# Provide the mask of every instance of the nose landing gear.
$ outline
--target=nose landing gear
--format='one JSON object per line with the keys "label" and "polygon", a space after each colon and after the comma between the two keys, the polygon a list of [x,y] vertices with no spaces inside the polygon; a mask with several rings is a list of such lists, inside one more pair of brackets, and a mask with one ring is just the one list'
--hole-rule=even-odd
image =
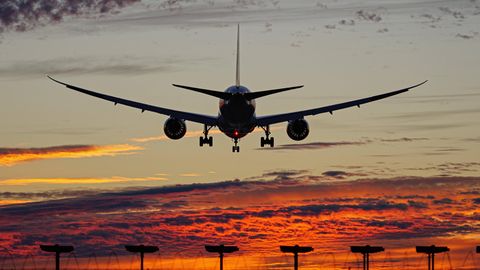
{"label": "nose landing gear", "polygon": [[213,145],[213,138],[211,135],[209,138],[208,134],[209,130],[214,126],[209,126],[205,125],[204,127],[204,131],[203,132],[204,136],[199,138],[199,143],[200,147],[203,147],[204,144],[208,144],[211,148]]}
{"label": "nose landing gear", "polygon": [[238,138],[234,138],[234,144],[236,145],[232,146],[232,152],[237,152],[237,154],[240,150],[240,147],[238,145]]}
{"label": "nose landing gear", "polygon": [[271,147],[274,147],[274,139],[273,137],[269,137],[271,133],[270,132],[269,126],[264,126],[260,127],[265,131],[265,137],[261,137],[261,139],[260,143],[261,147],[265,147],[263,146],[268,145]]}

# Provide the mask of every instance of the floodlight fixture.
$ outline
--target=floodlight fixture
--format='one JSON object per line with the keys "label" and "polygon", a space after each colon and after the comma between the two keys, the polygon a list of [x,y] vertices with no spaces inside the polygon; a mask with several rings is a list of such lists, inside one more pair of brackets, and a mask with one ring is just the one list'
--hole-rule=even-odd
{"label": "floodlight fixture", "polygon": [[138,245],[125,245],[125,249],[130,252],[135,253],[140,253],[140,270],[143,270],[144,266],[144,254],[147,253],[153,253],[158,251],[160,249],[156,246],[152,246]]}
{"label": "floodlight fixture", "polygon": [[229,246],[221,245],[215,246],[205,245],[205,249],[207,252],[214,253],[218,253],[220,260],[220,270],[223,270],[223,254],[226,253],[231,253],[241,250],[236,246]]}
{"label": "floodlight fixture", "polygon": [[64,246],[56,244],[54,245],[40,245],[40,248],[42,251],[55,253],[55,268],[56,270],[60,270],[60,254],[63,253],[68,253],[73,251],[75,247],[71,246]]}
{"label": "floodlight fixture", "polygon": [[304,247],[297,245],[293,246],[280,246],[280,248],[281,252],[286,253],[293,253],[294,257],[294,270],[298,270],[298,254],[301,253],[307,253],[312,251],[315,250],[311,247],[304,246]]}
{"label": "floodlight fixture", "polygon": [[370,254],[373,253],[383,252],[384,250],[384,248],[380,246],[373,246],[367,245],[365,246],[351,246],[351,252],[354,253],[361,253],[363,256],[363,269],[365,270],[369,270],[370,262]]}
{"label": "floodlight fixture", "polygon": [[208,252],[213,253],[217,253],[219,254],[220,264],[220,270],[223,270],[223,263],[224,253],[232,253],[240,250],[239,249],[237,246],[226,246],[222,244],[223,245],[215,245],[217,246],[211,245],[205,245],[205,250]]}
{"label": "floodlight fixture", "polygon": [[432,245],[430,246],[416,246],[416,252],[419,253],[424,253],[428,255],[428,270],[434,270],[434,262],[435,254],[437,253],[441,253],[450,251],[451,250],[447,247],[445,247]]}

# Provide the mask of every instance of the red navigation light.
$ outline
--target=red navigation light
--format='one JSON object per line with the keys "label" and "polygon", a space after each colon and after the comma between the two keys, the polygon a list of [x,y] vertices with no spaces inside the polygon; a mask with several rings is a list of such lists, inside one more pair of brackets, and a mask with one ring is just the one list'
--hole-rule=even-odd
{"label": "red navigation light", "polygon": [[238,130],[235,130],[234,132],[234,136],[237,137],[238,137],[239,133]]}

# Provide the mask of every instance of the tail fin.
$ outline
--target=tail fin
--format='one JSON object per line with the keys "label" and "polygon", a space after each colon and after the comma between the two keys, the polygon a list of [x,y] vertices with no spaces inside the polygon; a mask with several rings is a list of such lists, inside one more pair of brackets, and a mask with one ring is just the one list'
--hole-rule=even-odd
{"label": "tail fin", "polygon": [[237,87],[240,86],[240,31],[240,26],[238,23],[237,28],[237,44],[236,61],[236,85]]}

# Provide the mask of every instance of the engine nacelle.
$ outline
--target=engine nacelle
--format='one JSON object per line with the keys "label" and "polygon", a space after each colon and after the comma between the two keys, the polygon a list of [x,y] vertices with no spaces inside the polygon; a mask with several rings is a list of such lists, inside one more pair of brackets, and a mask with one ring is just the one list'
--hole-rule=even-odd
{"label": "engine nacelle", "polygon": [[186,130],[186,125],[184,120],[171,117],[166,120],[166,121],[164,125],[164,132],[167,137],[171,139],[176,140],[180,139],[186,134],[187,128]]}
{"label": "engine nacelle", "polygon": [[308,136],[309,132],[309,126],[307,121],[303,119],[296,119],[298,120],[289,121],[288,125],[287,126],[287,133],[289,137],[293,140],[298,141],[300,141],[304,139]]}

